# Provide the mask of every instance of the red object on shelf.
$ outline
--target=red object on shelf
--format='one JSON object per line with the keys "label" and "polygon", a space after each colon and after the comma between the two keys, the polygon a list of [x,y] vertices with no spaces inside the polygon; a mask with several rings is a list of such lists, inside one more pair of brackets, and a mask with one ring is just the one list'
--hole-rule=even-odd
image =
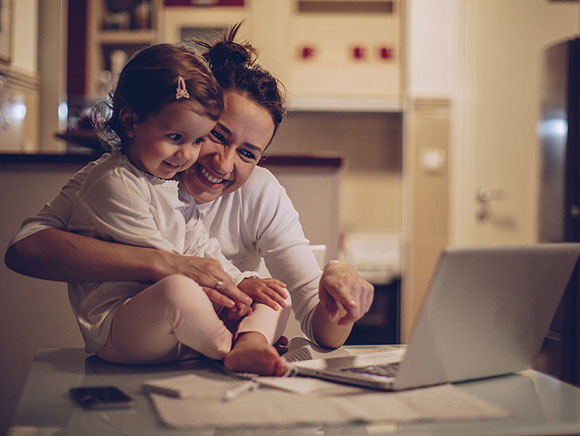
{"label": "red object on shelf", "polygon": [[315,50],[312,46],[304,45],[300,50],[300,55],[302,59],[310,59],[314,56],[315,52]]}
{"label": "red object on shelf", "polygon": [[385,46],[381,46],[379,49],[379,57],[384,60],[388,60],[392,58],[393,56],[393,50],[391,47]]}
{"label": "red object on shelf", "polygon": [[358,60],[360,60],[364,59],[366,55],[364,47],[358,46],[354,46],[352,49],[352,57]]}

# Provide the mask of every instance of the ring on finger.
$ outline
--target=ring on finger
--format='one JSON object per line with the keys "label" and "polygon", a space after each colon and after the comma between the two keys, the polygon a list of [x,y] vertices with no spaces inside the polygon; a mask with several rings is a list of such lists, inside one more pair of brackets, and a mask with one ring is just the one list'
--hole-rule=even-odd
{"label": "ring on finger", "polygon": [[215,286],[215,289],[220,290],[223,286],[223,282],[222,280],[218,280]]}

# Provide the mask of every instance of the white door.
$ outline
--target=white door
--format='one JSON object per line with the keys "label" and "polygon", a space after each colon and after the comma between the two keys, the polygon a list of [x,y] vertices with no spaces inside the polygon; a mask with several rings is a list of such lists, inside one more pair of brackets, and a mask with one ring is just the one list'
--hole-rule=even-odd
{"label": "white door", "polygon": [[453,156],[452,228],[451,241],[454,245],[506,244],[531,243],[536,241],[537,192],[539,156],[536,128],[539,112],[539,100],[542,54],[545,46],[559,40],[573,37],[578,33],[579,6],[577,2],[554,2],[546,0],[459,0],[459,16],[460,22],[459,79],[455,110],[455,136]]}

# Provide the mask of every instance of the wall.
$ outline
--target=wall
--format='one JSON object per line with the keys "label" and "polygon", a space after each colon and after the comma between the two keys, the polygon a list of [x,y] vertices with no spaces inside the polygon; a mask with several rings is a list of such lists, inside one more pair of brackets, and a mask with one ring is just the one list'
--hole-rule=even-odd
{"label": "wall", "polygon": [[450,189],[452,166],[452,107],[457,77],[457,53],[458,23],[457,0],[407,0],[406,29],[406,93],[404,162],[403,209],[403,267],[401,329],[402,342],[406,342],[432,272],[440,252],[449,242]]}
{"label": "wall", "polygon": [[[67,76],[66,72],[67,64],[67,0],[41,0],[39,4],[39,21],[40,37],[38,41],[38,67],[40,78],[39,142],[38,148],[43,151],[65,151],[65,141],[57,141],[53,135],[57,132],[66,132],[66,117],[59,109],[60,104],[67,102],[66,87]],[[72,59],[71,62],[79,62]]]}
{"label": "wall", "polygon": [[281,127],[268,151],[272,154],[318,154],[339,155],[345,159],[340,179],[340,205],[339,224],[342,231],[371,231],[399,233],[401,228],[401,218],[402,200],[401,194],[402,172],[402,117],[401,113],[369,112],[309,112],[291,111]]}
{"label": "wall", "polygon": [[339,228],[339,194],[341,186],[340,177],[340,168],[310,167],[303,167],[295,166],[285,167],[267,166],[274,173],[279,181],[285,188],[294,206],[300,215],[300,220],[305,234],[311,245],[326,245],[327,249],[326,254],[327,260],[338,258]]}
{"label": "wall", "polygon": [[[0,268],[0,384],[0,435],[4,433],[14,412],[26,379],[36,347],[82,347],[82,341],[69,305],[65,284],[35,279],[19,275],[11,271],[1,261]],[[53,170],[34,169],[34,175],[29,171],[0,169],[0,198],[4,207],[0,208],[0,248],[3,258],[7,245],[25,217],[36,213],[44,202],[49,201],[67,180],[75,168],[62,168]]]}
{"label": "wall", "polygon": [[404,212],[403,287],[401,321],[402,341],[407,343],[412,324],[418,311],[440,253],[448,244],[449,224],[450,188],[449,165],[451,122],[451,110],[449,98],[414,98],[409,100],[405,114],[405,133],[404,200],[405,208]]}
{"label": "wall", "polygon": [[458,77],[457,65],[458,61],[458,17],[458,0],[407,0],[406,31],[406,66],[405,70],[406,96],[411,97],[425,97],[432,96],[448,97],[454,95]]}
{"label": "wall", "polygon": [[39,31],[38,22],[38,0],[18,0],[12,2],[13,8],[13,41],[12,66],[20,70],[32,73],[37,73],[37,60],[38,54],[37,43]]}

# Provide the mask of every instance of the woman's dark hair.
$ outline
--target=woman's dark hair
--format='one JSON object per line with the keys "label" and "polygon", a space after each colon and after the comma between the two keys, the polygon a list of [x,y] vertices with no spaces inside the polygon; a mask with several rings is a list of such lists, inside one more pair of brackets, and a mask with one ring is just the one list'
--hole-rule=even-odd
{"label": "woman's dark hair", "polygon": [[[200,104],[205,112],[201,114],[216,121],[223,110],[223,93],[204,59],[185,47],[175,44],[162,43],[149,46],[137,52],[124,67],[119,77],[116,89],[109,96],[109,100],[96,109],[93,119],[103,139],[109,146],[122,148],[127,144],[125,128],[120,119],[120,113],[123,108],[128,108],[135,112],[138,121],[143,121],[146,117],[159,111],[164,105],[178,101],[194,101]],[[183,78],[189,98],[176,99],[179,77]]]}
{"label": "woman's dark hair", "polygon": [[284,105],[284,98],[281,91],[282,84],[268,72],[256,63],[256,50],[248,43],[236,43],[234,40],[242,23],[238,23],[231,28],[221,40],[212,45],[202,41],[196,41],[197,44],[207,49],[202,55],[207,61],[215,77],[224,91],[236,91],[245,95],[257,104],[265,108],[270,114],[275,125],[274,134],[275,134],[286,113]]}

